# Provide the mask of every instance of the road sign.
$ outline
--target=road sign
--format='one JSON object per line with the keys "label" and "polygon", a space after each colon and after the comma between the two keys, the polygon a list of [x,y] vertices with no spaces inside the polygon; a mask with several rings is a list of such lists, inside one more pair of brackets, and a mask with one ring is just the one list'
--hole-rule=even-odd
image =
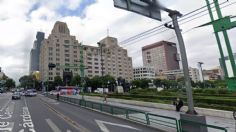
{"label": "road sign", "polygon": [[159,4],[158,3],[156,0],[112,0],[114,1],[114,5],[115,7],[130,11],[146,16],[150,18],[157,19],[155,20],[161,21],[161,13],[159,8],[158,7]]}

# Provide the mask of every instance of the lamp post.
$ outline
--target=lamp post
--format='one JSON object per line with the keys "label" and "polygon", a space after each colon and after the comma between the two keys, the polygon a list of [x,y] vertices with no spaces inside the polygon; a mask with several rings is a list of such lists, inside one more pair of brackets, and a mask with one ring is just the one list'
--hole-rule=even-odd
{"label": "lamp post", "polygon": [[204,77],[203,73],[202,66],[204,63],[202,62],[198,62],[198,64],[199,64],[202,77],[203,86],[205,89],[205,84]]}
{"label": "lamp post", "polygon": [[[100,49],[101,61],[101,72],[102,70],[101,75],[103,79],[104,72],[103,69],[104,69],[103,66],[104,65],[103,62],[103,49],[102,51],[103,44],[99,42],[97,42],[98,45]],[[103,83],[102,81],[103,94],[104,94],[104,90]]]}

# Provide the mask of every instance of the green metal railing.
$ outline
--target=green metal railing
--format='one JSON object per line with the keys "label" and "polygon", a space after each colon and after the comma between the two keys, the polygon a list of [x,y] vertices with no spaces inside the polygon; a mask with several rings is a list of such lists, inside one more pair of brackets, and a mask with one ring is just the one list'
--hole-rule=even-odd
{"label": "green metal railing", "polygon": [[[210,132],[227,132],[227,129],[222,127],[211,125],[206,124],[197,122],[195,122],[187,120],[180,119],[179,122],[179,126],[186,125],[191,125],[199,128],[203,130],[206,129]],[[180,131],[183,132],[190,132],[192,131],[188,131],[183,128],[180,127]]]}
{"label": "green metal railing", "polygon": [[[179,120],[175,118],[171,117],[154,114],[139,110],[122,107],[115,106],[107,104],[90,101],[88,101],[80,99],[65,97],[61,96],[60,95],[59,100],[60,101],[72,104],[78,106],[87,108],[111,114],[112,115],[128,119],[137,122],[151,126],[161,129],[165,130],[169,130],[179,132],[188,132],[181,127],[183,124],[192,125],[199,127],[204,127],[210,131],[214,130],[218,132],[226,132],[228,131],[224,128],[216,126],[194,122],[186,120]],[[55,95],[48,95],[46,96],[53,99],[57,99]]]}

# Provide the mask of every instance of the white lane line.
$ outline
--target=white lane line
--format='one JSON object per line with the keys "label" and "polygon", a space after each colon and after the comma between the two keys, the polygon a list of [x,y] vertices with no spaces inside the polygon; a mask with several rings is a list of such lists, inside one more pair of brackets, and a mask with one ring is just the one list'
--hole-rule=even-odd
{"label": "white lane line", "polygon": [[53,131],[54,132],[61,132],[61,130],[49,119],[45,119],[46,121]]}
{"label": "white lane line", "polygon": [[6,108],[10,102],[12,100],[10,99],[6,102],[8,103],[5,103],[3,107],[2,107],[0,111],[3,111],[5,108],[6,110]]}

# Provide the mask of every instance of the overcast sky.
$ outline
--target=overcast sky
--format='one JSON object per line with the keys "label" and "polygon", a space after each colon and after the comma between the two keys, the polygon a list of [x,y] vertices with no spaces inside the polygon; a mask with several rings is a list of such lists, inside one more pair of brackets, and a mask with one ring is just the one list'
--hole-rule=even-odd
{"label": "overcast sky", "polygon": [[[162,12],[162,22],[150,19],[133,13],[118,9],[113,6],[113,0],[0,0],[0,66],[7,75],[13,78],[17,81],[19,77],[29,73],[29,61],[30,49],[32,48],[35,37],[37,31],[45,32],[47,38],[49,35],[56,21],[61,21],[66,22],[72,35],[75,35],[77,39],[87,45],[96,45],[96,42],[107,36],[107,29],[109,29],[109,36],[116,37],[120,41],[124,40],[137,34],[157,26],[165,22],[170,21],[170,19],[165,12]],[[187,16],[180,22],[186,46],[189,64],[192,67],[197,67],[197,62],[200,61],[204,62],[204,68],[208,69],[213,68],[219,65],[218,59],[219,55],[218,49],[212,27],[194,28],[195,27],[210,21],[209,16],[205,14],[208,12],[203,12],[186,20]],[[142,66],[141,47],[158,41],[164,40],[176,42],[176,38],[173,38],[175,31],[169,30],[163,33],[154,35],[146,39],[137,40],[133,42],[120,45],[128,50],[129,56],[133,57],[133,66]],[[184,14],[201,7],[205,5],[205,0],[161,0],[162,4],[169,8],[177,10]],[[236,15],[235,8],[236,8],[236,4],[222,8],[223,15]],[[228,32],[233,50],[236,51],[236,29],[233,29]],[[229,2],[221,5],[223,7],[236,1],[236,0],[229,0]],[[203,16],[188,22],[192,18],[197,17],[203,15]],[[221,4],[225,0],[219,0]]]}

